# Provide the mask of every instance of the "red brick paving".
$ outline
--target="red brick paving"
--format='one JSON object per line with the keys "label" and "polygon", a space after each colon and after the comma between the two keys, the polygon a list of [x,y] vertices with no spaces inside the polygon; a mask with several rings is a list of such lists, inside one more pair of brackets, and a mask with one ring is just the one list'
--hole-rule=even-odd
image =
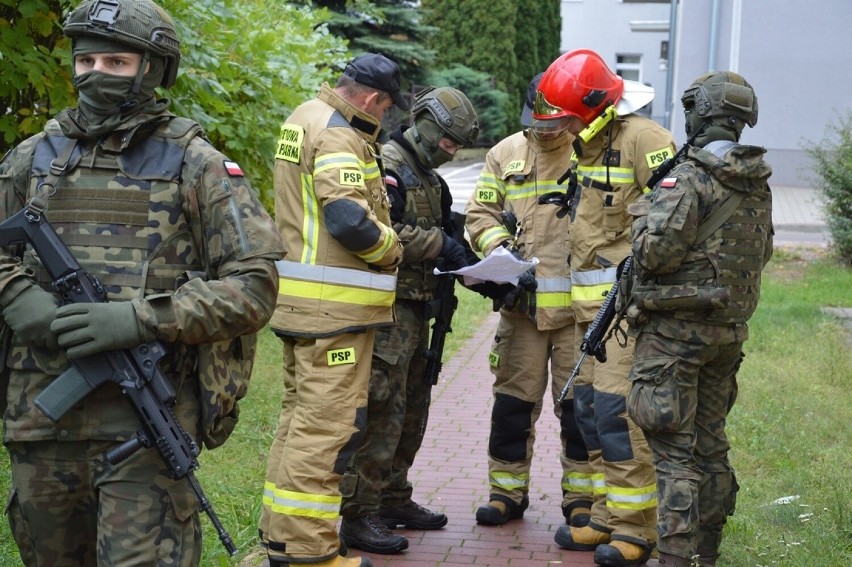
{"label": "red brick paving", "polygon": [[483,323],[478,333],[444,364],[439,383],[434,388],[428,432],[409,477],[414,485],[414,499],[426,507],[446,513],[450,521],[445,528],[435,531],[398,530],[410,541],[408,550],[398,555],[368,554],[352,549],[349,554],[370,557],[376,567],[477,566],[516,567],[560,565],[574,567],[594,567],[592,552],[571,552],[561,549],[554,543],[553,536],[557,528],[565,522],[560,509],[561,502],[558,424],[552,412],[545,410],[539,419],[531,477],[530,505],[523,519],[499,527],[477,526],[474,517],[476,508],[488,500],[487,449],[492,398],[491,393],[493,377],[488,368],[488,353],[498,316],[494,314]]}

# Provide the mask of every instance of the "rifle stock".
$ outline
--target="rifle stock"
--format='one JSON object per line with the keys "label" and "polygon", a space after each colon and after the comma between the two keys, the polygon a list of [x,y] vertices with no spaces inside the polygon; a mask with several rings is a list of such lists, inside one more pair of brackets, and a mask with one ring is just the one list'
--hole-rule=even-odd
{"label": "rifle stock", "polygon": [[[176,395],[168,380],[159,369],[158,362],[165,354],[163,345],[156,341],[121,351],[111,351],[71,361],[71,367],[56,379],[35,398],[34,403],[54,423],[88,394],[106,382],[113,382],[120,387],[140,423],[136,436],[107,452],[106,459],[113,465],[120,463],[141,448],[155,447],[175,481],[186,477],[201,506],[212,522],[223,545],[232,556],[238,551],[227,531],[223,527],[193,473],[198,466],[199,447],[183,428],[172,411]],[[42,261],[63,304],[106,302],[106,290],[96,278],[84,270],[44,216],[45,203],[37,198],[29,202],[23,209],[0,224],[0,246],[29,243]]]}

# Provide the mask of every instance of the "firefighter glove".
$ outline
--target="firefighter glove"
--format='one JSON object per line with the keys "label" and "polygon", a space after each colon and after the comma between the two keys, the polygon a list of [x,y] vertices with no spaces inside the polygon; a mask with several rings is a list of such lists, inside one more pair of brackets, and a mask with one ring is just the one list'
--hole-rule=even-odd
{"label": "firefighter glove", "polygon": [[464,246],[442,231],[443,242],[440,253],[440,257],[444,259],[446,263],[444,271],[458,269],[468,265],[467,256]]}

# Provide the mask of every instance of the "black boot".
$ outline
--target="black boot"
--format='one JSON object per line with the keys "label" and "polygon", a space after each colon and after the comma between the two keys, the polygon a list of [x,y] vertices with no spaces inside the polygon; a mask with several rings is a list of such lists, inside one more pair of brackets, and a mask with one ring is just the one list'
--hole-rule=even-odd
{"label": "black boot", "polygon": [[528,496],[524,495],[520,504],[516,503],[507,497],[499,495],[491,495],[489,502],[485,505],[478,508],[476,514],[476,521],[480,524],[497,526],[502,525],[511,520],[516,519],[521,519],[529,503]]}
{"label": "black boot", "polygon": [[340,538],[348,548],[354,548],[381,554],[396,554],[408,548],[408,541],[405,537],[392,533],[388,529],[374,513],[356,518],[343,519],[339,533]]}
{"label": "black boot", "polygon": [[408,529],[419,530],[434,530],[442,528],[446,525],[448,520],[445,514],[431,511],[412,501],[410,501],[403,505],[394,507],[388,506],[382,506],[379,510],[379,516],[382,522],[389,528],[394,528],[401,526]]}

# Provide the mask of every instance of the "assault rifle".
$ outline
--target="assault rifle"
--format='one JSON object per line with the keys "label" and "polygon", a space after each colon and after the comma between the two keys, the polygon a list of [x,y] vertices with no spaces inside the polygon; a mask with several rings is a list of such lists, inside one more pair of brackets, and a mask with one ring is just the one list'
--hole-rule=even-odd
{"label": "assault rifle", "polygon": [[557,401],[561,403],[576,379],[583,363],[588,355],[592,355],[601,363],[606,362],[607,358],[605,344],[619,327],[617,323],[612,325],[613,320],[616,315],[615,304],[620,284],[619,280],[622,273],[631,271],[633,256],[628,256],[619,268],[615,281],[605,298],[594,319],[584,335],[580,348],[582,353],[566,383],[560,393]]}
{"label": "assault rifle", "polygon": [[[198,499],[200,507],[208,515],[223,545],[232,557],[238,551],[227,531],[223,527],[193,472],[198,466],[199,447],[183,428],[171,410],[177,395],[168,380],[159,370],[158,361],[166,354],[163,345],[155,341],[125,350],[115,350],[73,360],[70,368],[57,378],[35,398],[34,404],[55,423],[80,400],[104,383],[112,382],[118,385],[138,418],[140,427],[135,436],[107,452],[104,458],[113,465],[120,463],[140,449],[154,446],[175,480],[186,478]],[[106,290],[96,277],[84,270],[44,216],[45,203],[36,197],[20,211],[0,224],[0,246],[16,245],[29,243],[42,261],[63,304],[106,302]]]}
{"label": "assault rifle", "polygon": [[[615,302],[620,283],[620,277],[622,273],[631,273],[633,260],[632,256],[628,256],[619,267],[616,279],[594,319],[584,335],[580,349],[582,353],[558,398],[558,402],[562,402],[575,380],[587,355],[591,354],[600,362],[607,362],[605,344],[619,327],[618,321],[613,327],[612,322],[616,315],[615,310]],[[673,169],[677,162],[692,144],[698,135],[702,133],[706,125],[705,123],[673,156],[662,163],[647,181],[646,186],[652,189]],[[623,315],[619,313],[619,321]]]}
{"label": "assault rifle", "polygon": [[[442,359],[447,334],[452,332],[452,319],[458,306],[458,299],[455,294],[455,284],[457,276],[450,274],[440,274],[434,298],[427,303],[427,317],[435,319],[431,327],[431,334],[429,347],[424,353],[426,364],[424,375],[424,380],[429,389],[436,384],[443,364]],[[464,243],[464,233],[465,215],[451,212],[444,229],[450,236],[460,243]],[[443,271],[452,267],[444,265],[443,259],[438,259],[437,268]],[[425,430],[427,413],[425,411],[421,425],[421,433]],[[429,395],[426,399],[427,409],[429,402]]]}

